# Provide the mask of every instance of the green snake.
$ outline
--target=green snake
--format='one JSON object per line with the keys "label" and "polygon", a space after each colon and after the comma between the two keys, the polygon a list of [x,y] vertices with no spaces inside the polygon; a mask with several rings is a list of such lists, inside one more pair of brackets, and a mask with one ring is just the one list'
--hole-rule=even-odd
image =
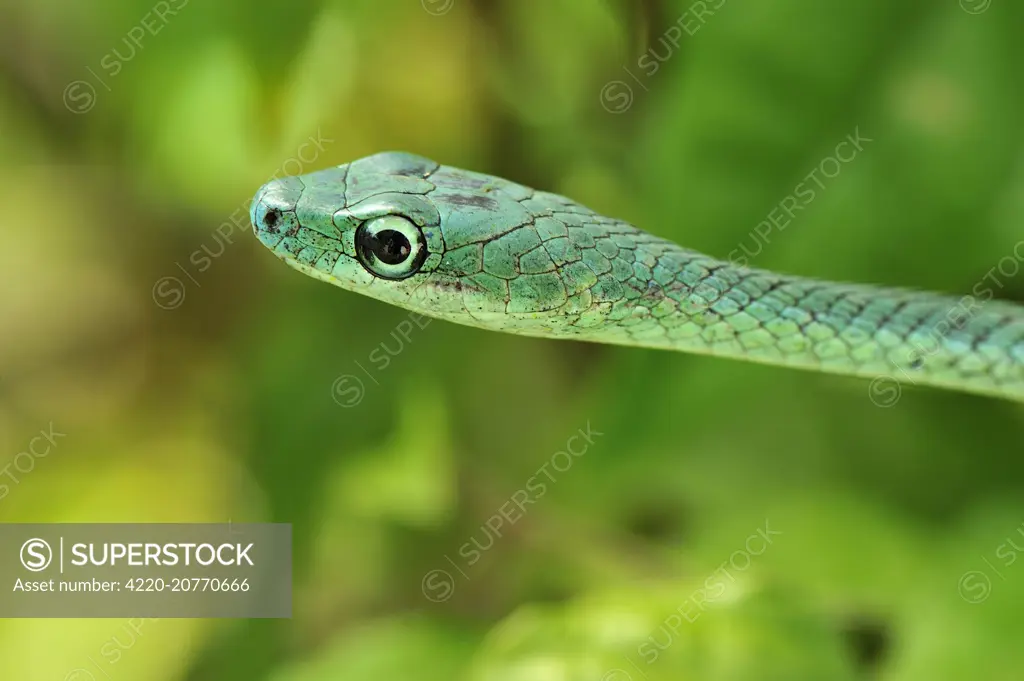
{"label": "green snake", "polygon": [[254,233],[263,244],[293,268],[318,279],[424,315],[481,328],[524,335],[700,353],[826,372],[940,387],[1024,401],[1024,307],[994,299],[991,289],[959,298],[918,291],[821,281],[739,266],[679,246],[619,220],[604,217],[567,198],[495,177],[444,165],[410,153],[386,152],[309,174],[272,180],[259,190],[250,209]]}

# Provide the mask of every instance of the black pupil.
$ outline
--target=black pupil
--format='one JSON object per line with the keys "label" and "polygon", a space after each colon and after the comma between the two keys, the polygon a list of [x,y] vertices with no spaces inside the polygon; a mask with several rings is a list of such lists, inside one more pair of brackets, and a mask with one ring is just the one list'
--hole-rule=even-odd
{"label": "black pupil", "polygon": [[384,263],[391,265],[401,264],[408,258],[411,252],[411,245],[407,237],[400,232],[393,230],[383,230],[376,235],[372,249],[375,256]]}

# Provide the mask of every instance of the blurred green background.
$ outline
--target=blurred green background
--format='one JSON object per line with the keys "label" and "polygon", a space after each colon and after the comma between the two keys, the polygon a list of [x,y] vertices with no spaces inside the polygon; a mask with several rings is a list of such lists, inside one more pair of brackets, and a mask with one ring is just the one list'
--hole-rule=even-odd
{"label": "blurred green background", "polygon": [[[295,616],[289,620],[19,620],[0,621],[0,678],[20,680],[549,681],[1021,679],[1024,632],[1024,473],[1021,408],[1004,402],[900,385],[895,402],[868,393],[868,382],[672,353],[519,338],[436,322],[414,326],[405,312],[306,278],[284,266],[250,236],[248,199],[270,176],[314,170],[396,148],[571,196],[592,208],[724,259],[745,244],[753,265],[817,277],[966,292],[988,275],[999,277],[998,297],[1024,300],[1015,251],[1024,221],[1023,5],[1005,0],[704,0],[490,0],[110,1],[6,0],[0,6],[0,321],[0,519],[6,522],[111,521],[293,522]],[[871,140],[783,227],[758,228],[815,168],[827,169],[837,143],[855,133]],[[17,457],[40,430],[62,433],[46,457]]]}

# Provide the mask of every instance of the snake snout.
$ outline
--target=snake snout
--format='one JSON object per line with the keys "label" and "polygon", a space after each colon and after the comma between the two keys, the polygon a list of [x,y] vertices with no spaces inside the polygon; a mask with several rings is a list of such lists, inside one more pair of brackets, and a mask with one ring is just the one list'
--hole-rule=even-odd
{"label": "snake snout", "polygon": [[263,244],[272,249],[279,244],[284,237],[294,232],[298,225],[295,213],[295,206],[301,191],[299,187],[295,187],[286,180],[275,180],[262,187],[253,201],[250,211],[250,217],[254,233]]}

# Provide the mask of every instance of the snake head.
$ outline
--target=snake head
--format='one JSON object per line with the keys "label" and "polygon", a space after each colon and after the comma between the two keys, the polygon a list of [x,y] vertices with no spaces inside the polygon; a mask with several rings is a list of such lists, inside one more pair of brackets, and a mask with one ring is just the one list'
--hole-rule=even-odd
{"label": "snake head", "polygon": [[[487,320],[536,319],[565,311],[568,295],[538,232],[540,213],[530,208],[531,198],[540,193],[506,180],[445,166],[419,156],[398,152],[386,152],[306,175],[273,180],[260,188],[251,206],[251,218],[256,238],[292,267],[334,285],[424,314],[475,326],[489,326]],[[566,233],[563,224],[548,224],[548,231]]]}

